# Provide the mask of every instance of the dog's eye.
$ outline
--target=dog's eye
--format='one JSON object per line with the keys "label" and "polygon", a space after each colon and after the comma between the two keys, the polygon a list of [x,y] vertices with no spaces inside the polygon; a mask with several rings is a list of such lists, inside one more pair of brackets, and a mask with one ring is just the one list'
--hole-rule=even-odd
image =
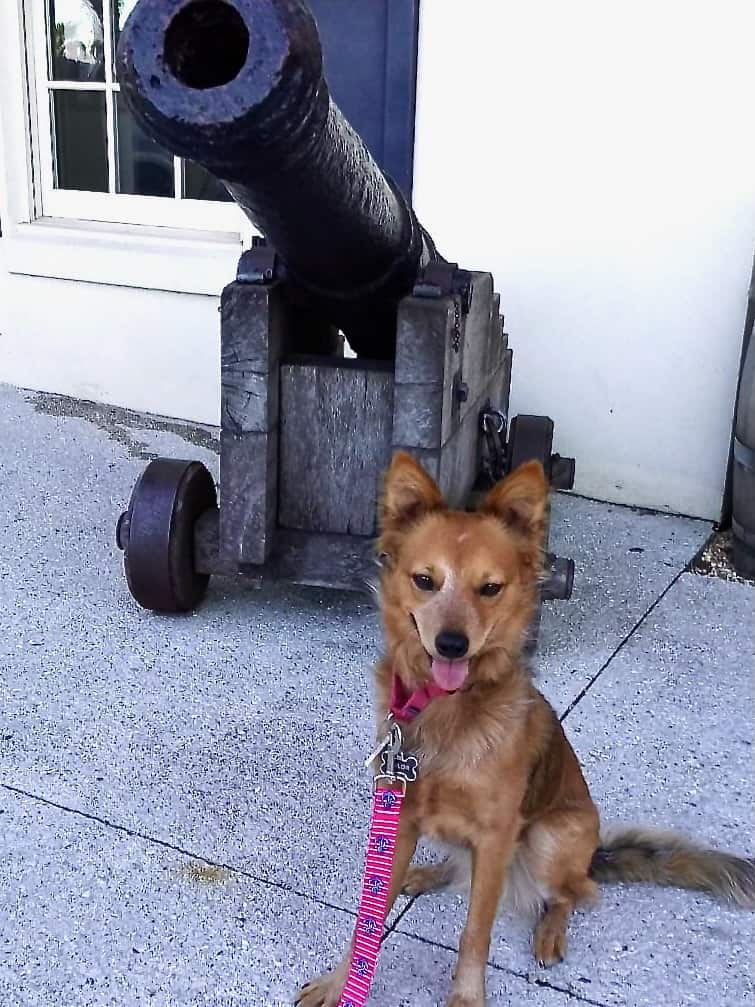
{"label": "dog's eye", "polygon": [[413,574],[412,579],[414,584],[419,590],[429,592],[434,590],[435,585],[431,577],[425,574]]}
{"label": "dog's eye", "polygon": [[479,591],[480,595],[484,597],[493,597],[500,593],[502,585],[498,583],[488,582],[481,587]]}

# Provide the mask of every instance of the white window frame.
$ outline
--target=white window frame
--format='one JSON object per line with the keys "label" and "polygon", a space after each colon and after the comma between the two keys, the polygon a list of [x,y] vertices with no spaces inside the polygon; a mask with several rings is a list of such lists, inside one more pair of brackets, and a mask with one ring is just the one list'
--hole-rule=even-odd
{"label": "white window frame", "polygon": [[[31,102],[35,114],[32,129],[38,169],[38,215],[43,217],[159,227],[229,233],[241,237],[246,245],[255,231],[234,203],[195,200],[181,197],[181,161],[174,157],[175,197],[155,197],[116,193],[114,93],[121,90],[112,73],[111,0],[103,0],[105,82],[54,81],[50,78],[48,66],[47,0],[27,0],[26,34],[28,67],[33,78],[29,83]],[[51,115],[51,93],[56,90],[79,91],[95,91],[106,95],[107,152],[109,171],[109,193],[103,193],[55,188],[53,165],[53,125]]]}

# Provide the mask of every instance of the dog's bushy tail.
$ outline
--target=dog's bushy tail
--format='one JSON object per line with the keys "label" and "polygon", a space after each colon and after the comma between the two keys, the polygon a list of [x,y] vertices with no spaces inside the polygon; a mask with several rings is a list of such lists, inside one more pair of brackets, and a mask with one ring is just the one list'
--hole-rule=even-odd
{"label": "dog's bushy tail", "polygon": [[676,833],[637,826],[609,829],[601,834],[600,844],[593,857],[590,870],[591,877],[598,882],[641,882],[708,892],[724,901],[748,909],[755,909],[755,861],[703,847]]}

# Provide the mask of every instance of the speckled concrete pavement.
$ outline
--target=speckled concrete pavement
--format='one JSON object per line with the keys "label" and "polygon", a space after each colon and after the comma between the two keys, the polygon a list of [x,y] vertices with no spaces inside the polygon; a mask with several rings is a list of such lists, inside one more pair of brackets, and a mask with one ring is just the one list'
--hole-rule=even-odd
{"label": "speckled concrete pavement", "polygon": [[[113,538],[114,524],[146,459],[158,454],[202,459],[217,471],[215,432],[0,386],[0,1006],[5,1007],[130,1007],[279,1007],[290,1002],[298,983],[333,960],[353,923],[369,799],[361,766],[369,741],[369,669],[379,647],[378,620],[369,598],[279,586],[256,591],[232,581],[214,581],[205,604],[192,616],[168,619],[140,611],[128,596]],[[571,603],[550,605],[543,618],[537,682],[564,719],[607,820],[639,820],[683,828],[713,843],[751,854],[753,589],[683,572],[711,530],[705,522],[634,511],[561,495],[554,502],[553,546],[577,560],[577,584]],[[568,961],[546,972],[529,959],[527,928],[503,914],[495,930],[489,979],[490,1004],[741,1007],[754,1001],[750,982],[752,918],[692,894],[607,888],[599,908],[574,918]],[[393,915],[371,1004],[422,1007],[445,1003],[462,914],[455,895],[403,901]]]}

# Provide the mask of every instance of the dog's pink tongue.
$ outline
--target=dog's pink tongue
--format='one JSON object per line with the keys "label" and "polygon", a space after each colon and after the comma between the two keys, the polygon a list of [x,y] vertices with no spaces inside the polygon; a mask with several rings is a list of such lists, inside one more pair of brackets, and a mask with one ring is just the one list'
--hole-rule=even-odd
{"label": "dog's pink tongue", "polygon": [[432,658],[431,673],[436,684],[446,691],[451,692],[458,690],[465,682],[468,672],[469,660],[450,661]]}

